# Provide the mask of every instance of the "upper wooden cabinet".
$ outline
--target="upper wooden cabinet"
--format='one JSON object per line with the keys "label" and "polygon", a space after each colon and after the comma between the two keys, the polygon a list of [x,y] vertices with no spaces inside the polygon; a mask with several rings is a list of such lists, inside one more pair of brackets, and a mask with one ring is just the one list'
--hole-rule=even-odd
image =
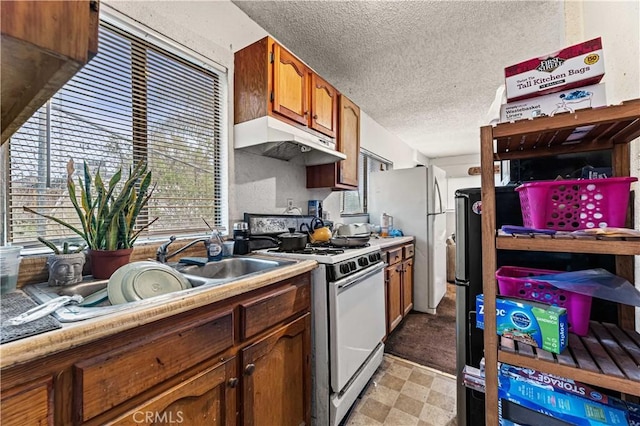
{"label": "upper wooden cabinet", "polygon": [[337,90],[316,74],[301,61],[269,37],[265,38],[236,52],[234,63],[234,107],[235,111],[234,124],[240,123],[269,115],[304,129],[316,132],[321,136],[335,137],[337,125]]}
{"label": "upper wooden cabinet", "polygon": [[336,137],[337,113],[338,91],[320,77],[312,72],[310,80],[311,86],[310,100],[311,112],[309,118],[309,127],[332,137]]}
{"label": "upper wooden cabinet", "polygon": [[301,124],[306,125],[308,120],[309,112],[308,96],[307,92],[309,73],[307,67],[290,53],[274,42],[272,51],[273,83],[272,98],[273,96],[272,111],[275,114],[280,114]]}
{"label": "upper wooden cabinet", "polygon": [[97,0],[76,0],[74,1],[2,1],[1,6],[1,29],[2,33],[1,48],[1,142],[3,143],[42,105],[97,53],[98,45],[99,4]]}
{"label": "upper wooden cabinet", "polygon": [[338,95],[338,128],[337,149],[346,155],[346,159],[333,164],[320,165],[307,167],[307,188],[330,188],[334,190],[353,190],[358,188],[358,166],[360,146],[360,108],[342,94]]}

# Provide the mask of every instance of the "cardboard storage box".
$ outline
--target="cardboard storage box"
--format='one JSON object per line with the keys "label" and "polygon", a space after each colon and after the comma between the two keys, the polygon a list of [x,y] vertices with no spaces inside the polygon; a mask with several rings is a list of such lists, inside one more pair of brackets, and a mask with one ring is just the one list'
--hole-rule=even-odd
{"label": "cardboard storage box", "polygon": [[499,390],[498,394],[499,398],[515,403],[537,412],[542,413],[572,425],[586,426],[599,425],[628,425],[628,409],[624,402],[616,398],[609,397],[579,382],[538,371],[510,365],[502,363],[500,367],[498,377]]}
{"label": "cardboard storage box", "polygon": [[561,50],[550,54],[528,60],[505,68],[506,95],[509,102],[569,89],[598,83],[602,78],[605,71],[601,38],[597,38]]}
{"label": "cardboard storage box", "polygon": [[500,117],[501,122],[517,121],[523,119],[529,119],[544,116],[552,116],[556,114],[567,112],[572,113],[577,110],[582,109],[599,107],[607,105],[606,101],[605,84],[598,84],[562,91],[550,94],[508,103],[502,105]]}
{"label": "cardboard storage box", "polygon": [[[506,298],[496,298],[496,318],[497,334],[506,337],[555,353],[561,353],[566,347],[568,343],[568,326],[566,309],[561,307],[542,304],[537,302]],[[483,294],[476,296],[477,328],[484,329],[484,307]]]}

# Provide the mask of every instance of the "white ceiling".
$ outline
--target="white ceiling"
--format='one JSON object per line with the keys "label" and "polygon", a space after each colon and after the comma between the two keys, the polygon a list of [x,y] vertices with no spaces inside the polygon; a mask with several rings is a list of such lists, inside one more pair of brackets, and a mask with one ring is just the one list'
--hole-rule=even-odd
{"label": "white ceiling", "polygon": [[336,1],[231,1],[293,53],[361,107],[370,117],[426,156],[432,158],[477,153],[479,149],[479,126],[487,124],[486,115],[499,85],[503,84],[503,70],[506,66],[565,47],[564,3],[560,1]]}

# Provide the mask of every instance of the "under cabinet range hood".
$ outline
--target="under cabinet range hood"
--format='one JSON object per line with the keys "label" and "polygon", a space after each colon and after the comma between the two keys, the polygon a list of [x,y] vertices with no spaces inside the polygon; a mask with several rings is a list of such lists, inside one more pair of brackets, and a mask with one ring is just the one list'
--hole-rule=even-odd
{"label": "under cabinet range hood", "polygon": [[335,141],[328,137],[322,138],[291,125],[269,116],[265,116],[234,125],[234,145],[236,149],[241,149],[256,154],[287,161],[298,162],[305,165],[316,165],[332,163],[346,159],[346,155],[335,149]]}

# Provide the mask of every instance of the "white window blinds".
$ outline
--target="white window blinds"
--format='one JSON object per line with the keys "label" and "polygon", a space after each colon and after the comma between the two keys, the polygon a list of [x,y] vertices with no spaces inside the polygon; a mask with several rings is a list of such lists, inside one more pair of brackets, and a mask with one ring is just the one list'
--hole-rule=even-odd
{"label": "white window blinds", "polygon": [[102,177],[110,177],[121,165],[125,176],[130,167],[140,160],[147,161],[157,186],[147,210],[139,218],[139,226],[158,218],[142,236],[197,233],[207,230],[203,218],[210,224],[221,227],[226,212],[225,191],[226,149],[223,140],[224,128],[223,75],[196,65],[102,21],[99,34],[99,53],[10,139],[8,198],[8,241],[25,245],[38,244],[36,237],[41,236],[55,241],[76,235],[51,221],[24,211],[21,207],[26,206],[73,223],[77,220],[66,190],[66,163],[71,158],[76,164],[76,180],[83,177],[82,165],[85,160],[94,174],[99,166]]}

